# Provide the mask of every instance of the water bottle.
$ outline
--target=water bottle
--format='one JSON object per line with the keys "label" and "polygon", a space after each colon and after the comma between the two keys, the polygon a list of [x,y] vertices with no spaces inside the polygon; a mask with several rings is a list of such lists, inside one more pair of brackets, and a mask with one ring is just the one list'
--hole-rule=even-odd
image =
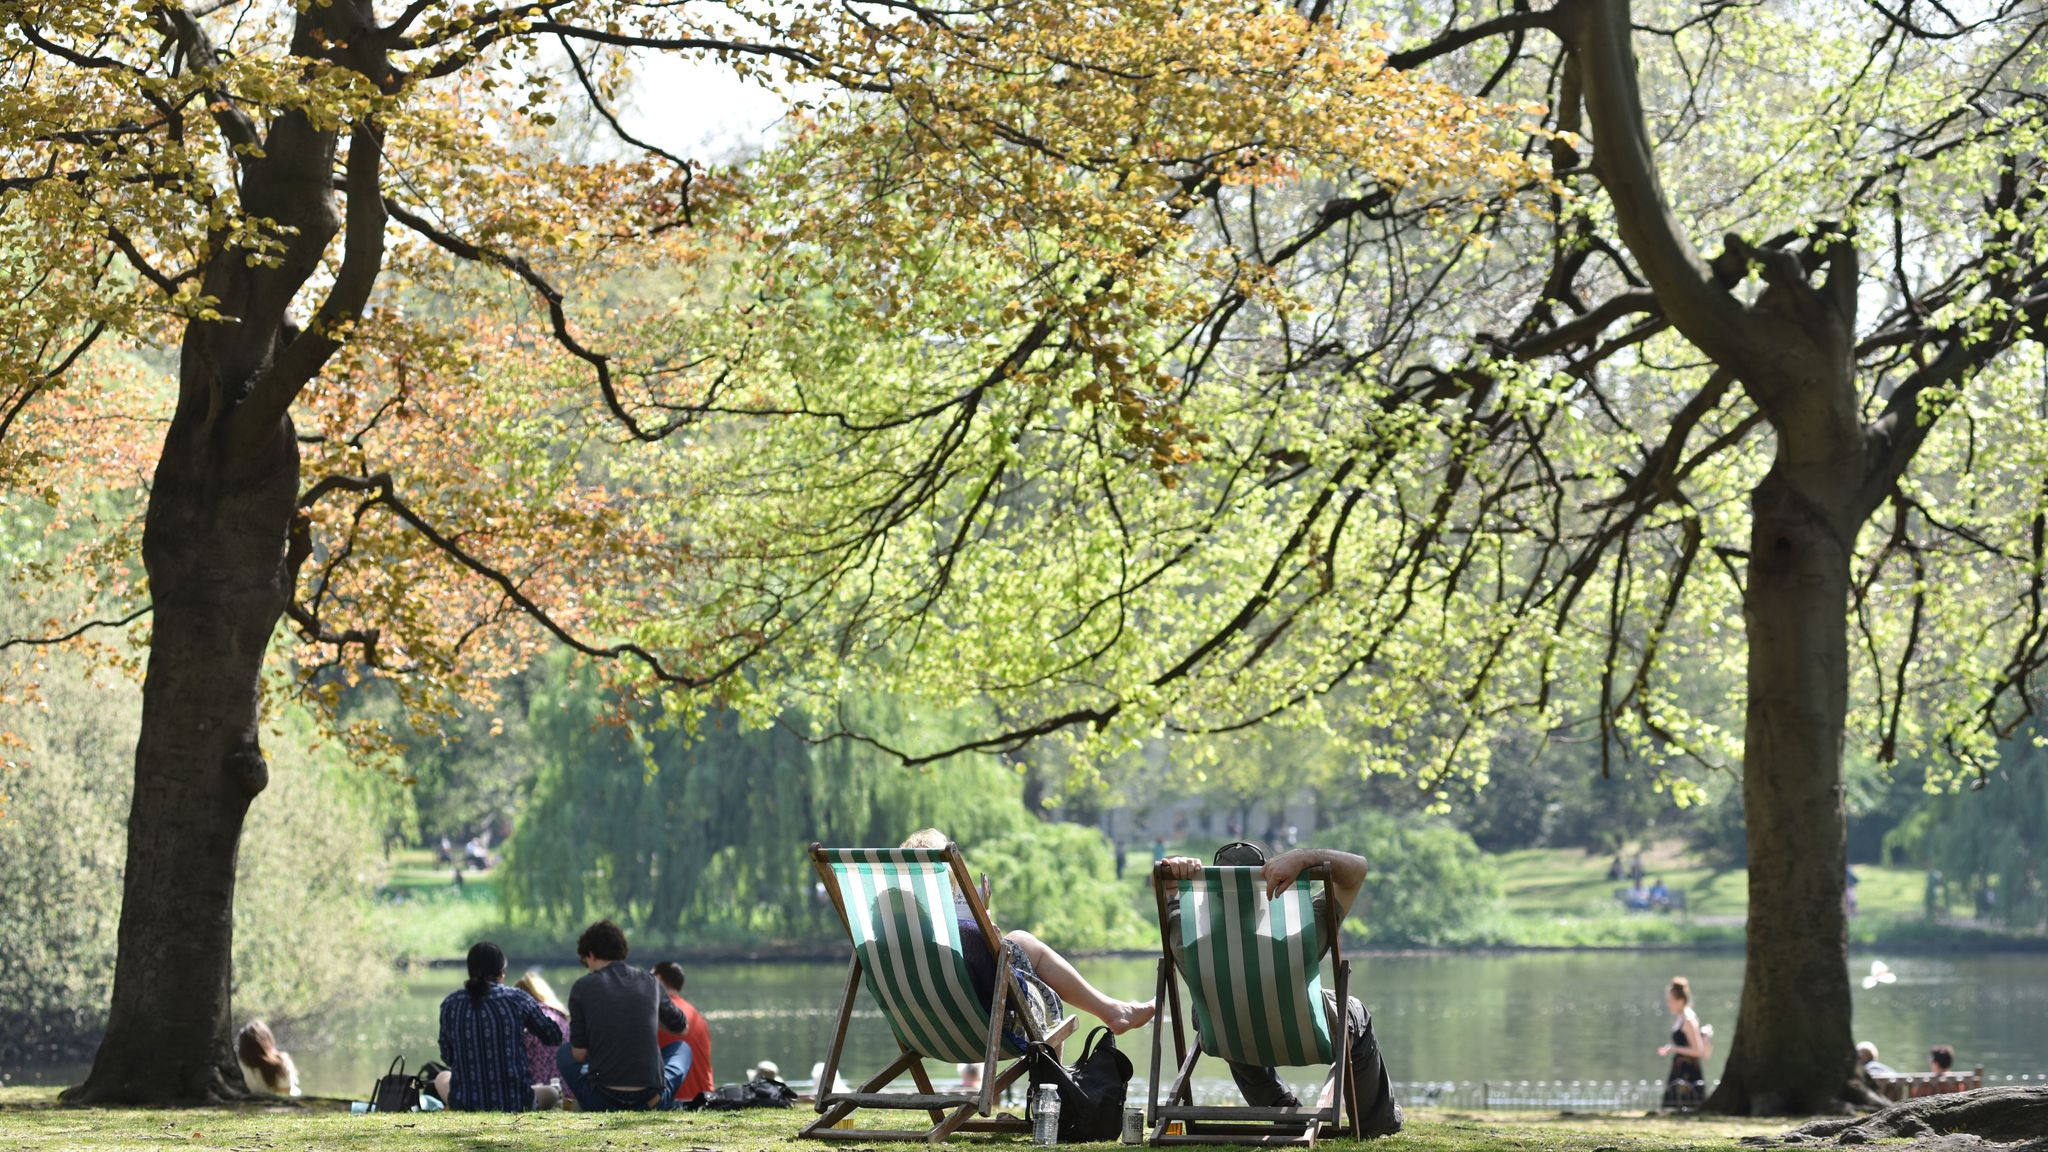
{"label": "water bottle", "polygon": [[556,1095],[556,1109],[566,1109],[566,1100],[563,1090],[563,1082],[559,1076],[550,1078],[549,1085]]}
{"label": "water bottle", "polygon": [[1033,1111],[1032,1144],[1039,1146],[1057,1146],[1060,1105],[1057,1086],[1051,1085],[1042,1085],[1036,1089],[1036,1102]]}

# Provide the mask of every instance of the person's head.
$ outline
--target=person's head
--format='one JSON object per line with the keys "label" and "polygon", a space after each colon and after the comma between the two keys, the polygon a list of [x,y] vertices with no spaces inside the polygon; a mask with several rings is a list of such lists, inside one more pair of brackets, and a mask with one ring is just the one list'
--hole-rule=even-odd
{"label": "person's head", "polygon": [[492,984],[501,983],[507,967],[506,955],[498,945],[487,940],[473,944],[467,955],[468,980],[464,984],[472,1000],[480,999]]}
{"label": "person's head", "polygon": [[1674,1013],[1683,1012],[1692,1002],[1692,992],[1688,979],[1683,976],[1676,976],[1670,982],[1666,990],[1667,1004]]}
{"label": "person's head", "polygon": [[1214,865],[1218,867],[1261,867],[1267,862],[1263,848],[1254,842],[1236,841],[1225,845],[1218,849],[1213,858]]}
{"label": "person's head", "polygon": [[780,1081],[781,1077],[779,1067],[774,1061],[764,1060],[757,1063],[750,1071],[749,1076],[750,1080],[764,1079],[774,1081]]}
{"label": "person's head", "polygon": [[926,828],[913,833],[903,841],[900,847],[904,849],[923,850],[943,850],[951,841],[950,837],[939,829],[933,828]]}
{"label": "person's head", "polygon": [[1879,1055],[1879,1049],[1871,1042],[1865,1041],[1857,1044],[1856,1049],[1857,1060],[1859,1065],[1864,1065],[1876,1060]]}
{"label": "person's head", "polygon": [[684,990],[685,976],[682,966],[672,961],[663,961],[654,965],[651,970],[656,977],[670,992],[679,994]]}
{"label": "person's head", "polygon": [[251,1020],[238,1034],[237,1049],[240,1062],[257,1072],[265,1087],[274,1092],[283,1093],[289,1089],[290,1067],[287,1058],[278,1049],[272,1032],[262,1020]]}
{"label": "person's head", "polygon": [[582,933],[577,942],[577,954],[588,968],[593,960],[604,964],[626,960],[629,953],[629,946],[625,935],[620,927],[610,920],[606,919],[593,923]]}
{"label": "person's head", "polygon": [[548,981],[536,970],[529,970],[516,982],[516,987],[526,992],[543,1006],[566,1013],[566,1009]]}
{"label": "person's head", "polygon": [[1936,1073],[1947,1073],[1952,1069],[1954,1062],[1954,1052],[1952,1046],[1945,1044],[1934,1045],[1930,1052],[1930,1063],[1932,1071]]}

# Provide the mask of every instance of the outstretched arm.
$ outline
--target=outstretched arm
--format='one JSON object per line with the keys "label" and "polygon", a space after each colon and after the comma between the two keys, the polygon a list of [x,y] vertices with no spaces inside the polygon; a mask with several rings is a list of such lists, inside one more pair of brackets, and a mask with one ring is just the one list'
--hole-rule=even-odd
{"label": "outstretched arm", "polygon": [[1269,896],[1276,896],[1292,885],[1302,872],[1319,865],[1329,868],[1329,894],[1335,918],[1341,920],[1348,912],[1360,891],[1368,873],[1368,862],[1360,855],[1327,849],[1294,849],[1267,861],[1264,871]]}

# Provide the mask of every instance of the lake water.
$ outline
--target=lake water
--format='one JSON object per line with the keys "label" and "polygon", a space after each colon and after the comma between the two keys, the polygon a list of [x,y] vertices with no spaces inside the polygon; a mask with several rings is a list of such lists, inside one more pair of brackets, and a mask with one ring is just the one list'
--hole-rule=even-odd
{"label": "lake water", "polygon": [[[1637,953],[1601,952],[1371,956],[1353,958],[1354,990],[1367,1004],[1390,1069],[1397,1080],[1501,1081],[1657,1079],[1669,1062],[1654,1055],[1671,1030],[1660,992],[1672,974],[1691,978],[1702,1019],[1717,1026],[1719,1039],[1708,1077],[1717,1076],[1732,1036],[1741,972],[1740,953]],[[1883,956],[1898,982],[1856,992],[1856,1036],[1877,1043],[1886,1061],[1901,1070],[1924,1071],[1926,1048],[1939,1041],[1955,1045],[1961,1066],[1981,1064],[1994,1076],[2048,1073],[2048,954]],[[690,966],[686,994],[706,1014],[714,1040],[714,1066],[721,1082],[737,1079],[758,1059],[775,1060],[789,1079],[802,1079],[825,1054],[846,972],[843,963],[704,963]],[[436,1056],[437,1002],[461,983],[459,970],[438,970],[405,978],[376,1007],[318,1028],[280,1029],[280,1040],[295,1055],[308,1093],[361,1097],[395,1054],[414,1064]],[[843,1073],[854,1081],[895,1056],[895,1044],[863,992]],[[1111,995],[1139,999],[1152,996],[1156,970],[1150,959],[1106,958],[1080,962],[1081,971]],[[1149,1062],[1149,1029],[1121,1041],[1138,1068],[1133,1092],[1141,1096]],[[73,1081],[79,1068],[9,1069],[15,1083]],[[548,969],[546,974],[564,996],[578,969]],[[1203,1062],[1212,1083],[1227,1079],[1220,1064]],[[1875,956],[1859,955],[1854,964],[1863,973]]]}

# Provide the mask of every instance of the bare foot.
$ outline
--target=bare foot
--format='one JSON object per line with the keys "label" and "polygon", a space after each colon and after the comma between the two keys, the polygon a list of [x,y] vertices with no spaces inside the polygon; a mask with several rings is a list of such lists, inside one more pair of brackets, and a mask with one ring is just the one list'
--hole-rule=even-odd
{"label": "bare foot", "polygon": [[1141,1003],[1114,1001],[1108,1014],[1102,1017],[1103,1021],[1116,1036],[1143,1026],[1152,1020],[1156,1011],[1156,1003],[1149,1000]]}

